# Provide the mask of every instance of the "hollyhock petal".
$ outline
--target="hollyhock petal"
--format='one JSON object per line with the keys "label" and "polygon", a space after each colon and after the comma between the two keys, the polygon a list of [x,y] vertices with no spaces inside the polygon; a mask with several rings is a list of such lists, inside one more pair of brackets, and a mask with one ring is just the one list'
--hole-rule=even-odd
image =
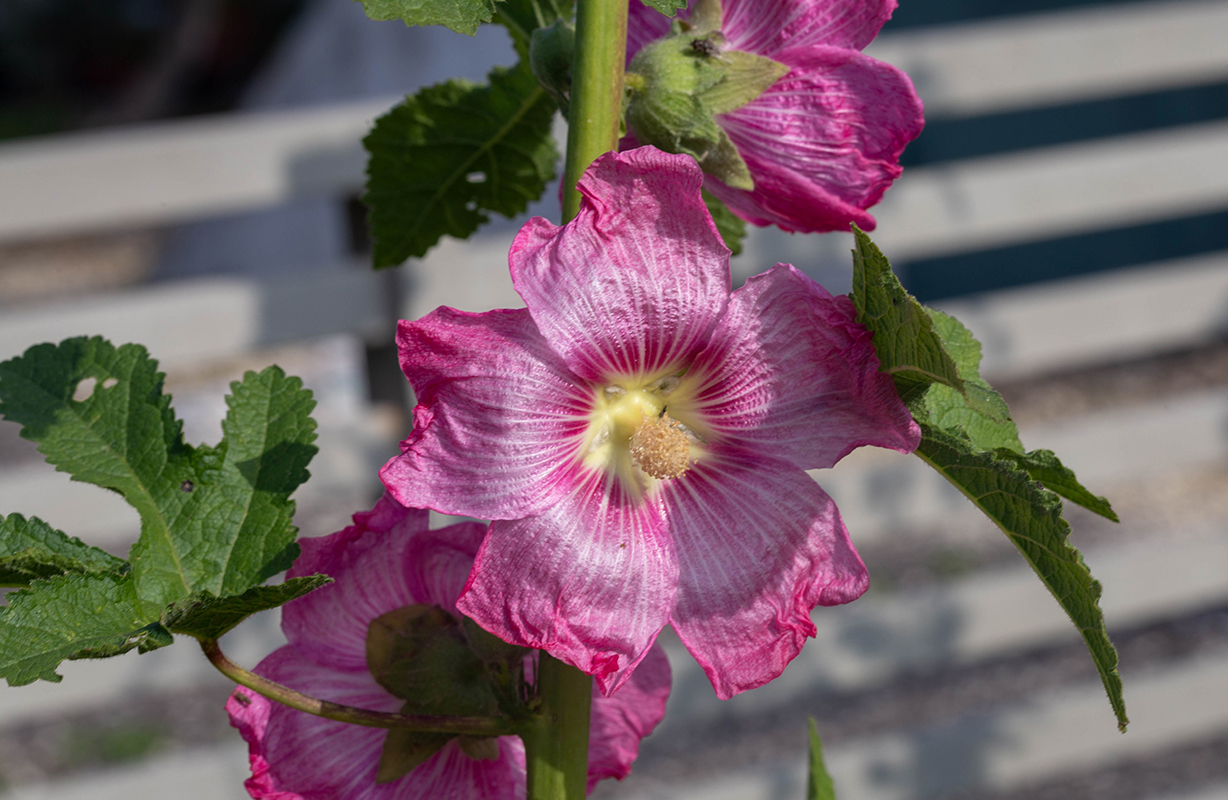
{"label": "hollyhock petal", "polygon": [[731,49],[747,51],[770,57],[789,47],[821,45],[861,50],[873,40],[898,5],[895,0],[778,0],[726,0],[723,4],[723,31]]}
{"label": "hollyhock petal", "polygon": [[[515,800],[525,797],[523,745],[514,737],[500,737],[500,758],[490,761],[474,760],[463,754],[455,740],[410,773],[398,780],[378,785],[375,780],[386,731],[333,721],[290,709],[241,688],[235,691],[248,699],[246,704],[232,697],[227,706],[232,722],[249,744],[253,775],[246,785],[252,798],[275,800],[330,800],[341,796],[353,800],[469,800],[474,797]],[[318,697],[380,711],[397,711],[404,702],[384,691],[366,671],[354,672],[324,667],[302,657],[293,647],[282,647],[262,662],[255,671],[269,678]]]}
{"label": "hollyhock petal", "polygon": [[618,688],[647,653],[671,610],[678,576],[675,556],[656,501],[634,502],[604,473],[590,470],[572,494],[538,516],[494,522],[476,558],[470,578],[456,606],[486,630],[513,644],[541,649],[595,677],[606,695]]}
{"label": "hollyhock petal", "polygon": [[406,509],[386,494],[371,513],[354,515],[355,524],[329,536],[299,540],[302,551],[288,577],[321,573],[335,576],[335,582],[284,605],[281,624],[290,644],[319,663],[340,669],[367,670],[365,638],[370,621],[383,614],[408,605],[430,603],[456,613],[454,602],[466,580],[474,557],[486,530],[480,523],[463,523],[435,531],[426,531],[426,511]]}
{"label": "hollyhock petal", "polygon": [[603,696],[595,685],[592,706],[587,789],[590,793],[599,781],[606,778],[623,779],[628,775],[637,756],[641,740],[652,732],[663,718],[671,686],[671,672],[668,659],[660,644],[654,644],[629,679],[619,690],[608,697]]}
{"label": "hollyhock petal", "polygon": [[413,432],[402,445],[402,455],[390,460],[380,475],[388,489],[403,505],[431,508],[444,513],[496,519],[523,517],[548,507],[569,485],[571,464],[585,430],[591,398],[544,341],[526,310],[501,310],[475,314],[442,307],[416,322],[401,321],[398,332],[401,364],[417,395]]}
{"label": "hollyhock petal", "polygon": [[702,348],[727,302],[729,287],[729,253],[715,227],[698,191],[704,176],[691,156],[667,154],[653,148],[641,148],[624,153],[607,153],[596,160],[577,185],[584,198],[578,216],[562,228],[538,217],[529,221],[516,237],[509,258],[513,283],[545,339],[574,373],[593,382],[613,375],[651,374],[687,360]]}
{"label": "hollyhock petal", "polygon": [[894,67],[851,50],[821,46],[789,49],[775,56],[793,70],[751,103],[717,118],[745,160],[756,183],[753,192],[732,189],[709,177],[708,187],[733,209],[757,224],[773,223],[789,230],[808,232],[846,229],[851,221],[868,230],[875,222],[863,209],[877,203],[901,171],[897,161],[905,145],[919,134],[924,124],[921,103],[907,75]]}
{"label": "hollyhock petal", "polygon": [[700,386],[695,390],[694,413],[711,425],[714,435],[772,457],[785,459],[802,469],[827,468],[858,446],[873,445],[911,453],[920,442],[920,429],[898,396],[890,376],[880,371],[870,332],[855,322],[855,311],[848,297],[836,297],[790,265],[781,264],[766,273],[754,277],[732,295],[727,314],[715,330],[709,347],[697,357],[691,370]]}
{"label": "hollyhock petal", "polygon": [[[524,800],[524,746],[516,736],[498,738],[499,756],[495,761],[477,761],[465,755],[457,742],[451,742],[436,755],[405,777],[387,784],[376,784],[370,766],[361,776],[339,775],[342,780],[303,783],[292,777],[283,784],[280,770],[275,774],[266,755],[265,734],[270,716],[274,718],[274,733],[285,748],[279,729],[297,723],[293,716],[319,719],[280,706],[240,686],[226,705],[232,724],[249,744],[249,758],[253,775],[244,783],[249,795],[257,800],[330,800],[336,796],[356,800],[470,800],[475,797],[503,800]],[[292,734],[287,738],[306,740],[317,747],[333,741],[348,754],[368,763],[372,744],[376,746],[376,767],[384,732],[373,728],[359,741],[349,741],[346,730],[359,727],[324,720],[329,726]],[[286,790],[285,785],[295,786],[298,790]],[[236,695],[245,697],[247,702],[236,700]]]}
{"label": "hollyhock petal", "polygon": [[831,498],[803,472],[786,463],[743,452],[725,451],[698,462],[683,479],[666,482],[662,493],[678,554],[680,572],[678,594],[671,622],[688,650],[696,657],[722,700],[775,679],[816,631],[809,615],[814,605],[833,605],[856,600],[868,587],[868,576]]}

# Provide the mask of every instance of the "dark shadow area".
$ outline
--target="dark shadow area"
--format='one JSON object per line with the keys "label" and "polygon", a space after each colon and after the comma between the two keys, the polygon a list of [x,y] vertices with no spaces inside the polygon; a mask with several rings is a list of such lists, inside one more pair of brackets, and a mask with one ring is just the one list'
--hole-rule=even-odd
{"label": "dark shadow area", "polygon": [[948,298],[1208,253],[1228,249],[1228,209],[1208,213],[1099,231],[942,257],[902,262],[897,270],[909,291],[924,303]]}
{"label": "dark shadow area", "polygon": [[907,146],[900,160],[901,166],[912,167],[994,154],[1149,131],[1172,126],[1195,124],[1228,118],[1228,82],[1220,82],[1093,101],[1058,105],[965,118],[944,118],[928,119],[922,134]]}

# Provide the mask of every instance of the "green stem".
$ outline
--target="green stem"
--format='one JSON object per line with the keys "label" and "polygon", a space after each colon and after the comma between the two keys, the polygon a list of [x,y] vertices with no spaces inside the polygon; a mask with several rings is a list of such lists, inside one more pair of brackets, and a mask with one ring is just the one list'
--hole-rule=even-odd
{"label": "green stem", "polygon": [[563,221],[570,221],[579,210],[580,196],[574,187],[589,165],[601,154],[617,149],[621,118],[628,6],[627,0],[577,0],[575,55],[572,72],[567,153],[564,176]]}
{"label": "green stem", "polygon": [[527,800],[583,800],[586,795],[592,680],[588,675],[553,658],[543,651],[538,664],[538,689],[541,702],[540,717],[520,734],[526,746],[527,778]]}
{"label": "green stem", "polygon": [[306,713],[346,723],[386,729],[399,728],[428,732],[491,736],[506,735],[520,732],[518,727],[509,720],[499,717],[459,717],[404,714],[381,712],[333,703],[306,695],[237,666],[223,654],[216,640],[202,640],[200,644],[207,658],[221,672],[232,680],[266,697]]}

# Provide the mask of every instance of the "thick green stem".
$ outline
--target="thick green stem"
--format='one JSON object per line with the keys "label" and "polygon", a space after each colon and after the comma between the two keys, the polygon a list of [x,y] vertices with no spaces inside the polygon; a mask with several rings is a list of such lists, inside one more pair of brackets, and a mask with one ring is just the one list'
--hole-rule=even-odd
{"label": "thick green stem", "polygon": [[563,221],[570,221],[579,210],[580,197],[574,186],[592,161],[605,152],[617,149],[622,104],[628,6],[627,0],[577,0],[575,55],[572,72],[567,153],[564,178]]}
{"label": "thick green stem", "polygon": [[351,724],[388,729],[399,728],[428,732],[494,736],[518,733],[521,726],[501,717],[460,717],[417,715],[381,712],[333,703],[306,695],[237,666],[223,654],[216,640],[201,641],[201,647],[209,661],[228,678],[266,697],[306,713]]}
{"label": "thick green stem", "polygon": [[526,746],[528,800],[583,800],[586,794],[592,685],[591,677],[553,658],[542,651],[538,668],[538,687],[542,705],[538,719],[521,734]]}

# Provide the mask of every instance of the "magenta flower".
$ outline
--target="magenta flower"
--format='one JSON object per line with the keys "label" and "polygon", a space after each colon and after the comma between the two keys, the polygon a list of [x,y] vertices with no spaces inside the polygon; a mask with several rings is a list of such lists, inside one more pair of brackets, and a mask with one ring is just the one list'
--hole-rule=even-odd
{"label": "magenta flower", "polygon": [[919,443],[919,430],[879,365],[867,331],[855,322],[851,301],[831,295],[790,265],[779,265],[730,295],[729,256],[700,198],[701,173],[693,158],[643,148],[599,158],[579,183],[583,204],[577,218],[562,228],[536,217],[519,232],[509,256],[513,282],[528,308],[475,314],[443,308],[398,328],[401,363],[418,397],[413,431],[381,476],[400,502],[493,520],[457,605],[461,610],[505,641],[540,648],[594,676],[607,694],[625,682],[665,625],[671,623],[723,698],[774,679],[814,632],[811,608],[848,602],[863,594],[869,580],[832,500],[802,470],[830,466],[857,446],[871,444],[909,452]]}
{"label": "magenta flower", "polygon": [[[381,687],[367,669],[366,640],[369,622],[385,613],[413,604],[430,603],[456,614],[455,601],[470,570],[485,528],[477,523],[464,523],[433,531],[427,529],[427,511],[403,507],[387,495],[369,512],[354,515],[354,525],[327,537],[300,540],[303,551],[288,576],[327,573],[337,581],[284,606],[282,627],[289,641],[259,664],[255,672],[311,695],[336,702],[382,711],[399,712],[404,702]],[[239,687],[226,705],[232,722],[249,744],[252,777],[245,785],[252,798],[275,800],[457,800],[522,800],[525,796],[525,754],[519,737],[497,738],[498,757],[490,761],[471,758],[455,740],[399,780],[375,782],[386,731],[327,720],[299,712]],[[613,697],[594,697],[589,758],[588,790],[603,778],[627,776],[641,741],[661,721],[670,686],[669,663],[659,646],[653,649],[635,678]]]}
{"label": "magenta flower", "polygon": [[[715,120],[732,141],[754,180],[751,191],[731,187],[709,174],[705,186],[738,215],[757,225],[775,224],[788,231],[819,232],[848,229],[850,222],[870,231],[876,222],[865,210],[877,203],[902,170],[897,161],[906,144],[920,134],[924,123],[921,102],[904,72],[861,53],[896,9],[896,0],[724,0],[719,31],[724,36],[721,52],[738,51],[769,58],[788,68],[788,72],[752,101],[727,113],[716,113]],[[636,0],[629,0],[628,61],[647,44],[670,33],[670,20]]]}

